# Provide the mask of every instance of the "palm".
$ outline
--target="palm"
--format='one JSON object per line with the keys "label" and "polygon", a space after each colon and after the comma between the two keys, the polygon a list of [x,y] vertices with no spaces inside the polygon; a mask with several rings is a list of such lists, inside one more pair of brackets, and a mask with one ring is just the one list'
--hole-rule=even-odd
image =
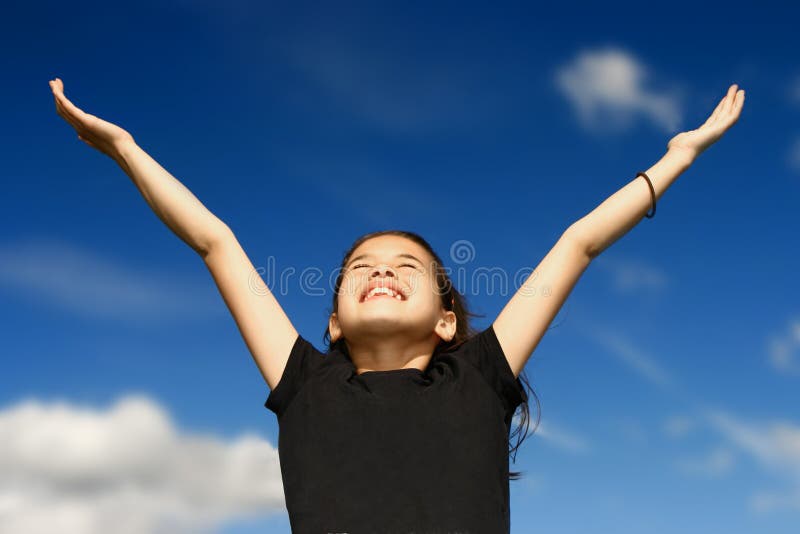
{"label": "palm", "polygon": [[745,97],[744,89],[737,91],[737,85],[733,84],[717,106],[709,118],[699,128],[678,134],[669,141],[668,150],[685,151],[693,158],[698,156],[711,145],[721,138],[724,133],[738,120],[742,109]]}
{"label": "palm", "polygon": [[116,125],[83,111],[66,98],[63,91],[63,82],[57,78],[49,82],[55,98],[57,113],[76,130],[79,138],[90,146],[110,156],[114,154],[122,143],[132,139],[131,135],[125,130]]}

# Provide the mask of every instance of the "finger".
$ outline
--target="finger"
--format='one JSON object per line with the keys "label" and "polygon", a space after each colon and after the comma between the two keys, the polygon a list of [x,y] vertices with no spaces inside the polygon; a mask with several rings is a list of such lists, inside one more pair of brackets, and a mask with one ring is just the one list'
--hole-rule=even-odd
{"label": "finger", "polygon": [[53,92],[56,97],[62,102],[63,106],[74,114],[79,115],[85,113],[82,109],[79,108],[66,97],[64,93],[64,88],[63,83],[60,79],[56,78],[52,85],[54,88]]}
{"label": "finger", "polygon": [[58,97],[64,106],[64,107],[72,112],[77,115],[80,115],[86,113],[81,109],[79,108],[68,99],[62,92],[58,92]]}
{"label": "finger", "polygon": [[79,135],[78,134],[78,138],[82,141],[89,145],[91,147],[98,150],[100,149],[93,143],[87,139]]}
{"label": "finger", "polygon": [[732,114],[734,122],[738,119],[742,109],[745,97],[745,94],[744,90],[739,90],[736,95],[736,99],[732,110]]}
{"label": "finger", "polygon": [[60,96],[60,89],[56,79],[49,82],[53,95],[56,109],[57,113],[67,122],[72,126],[77,129],[77,125],[75,121],[74,117],[71,117],[69,112],[65,108],[62,102],[63,102]]}
{"label": "finger", "polygon": [[60,100],[56,97],[56,109],[59,115],[75,129],[79,131],[82,127],[78,120],[74,117],[65,109]]}
{"label": "finger", "polygon": [[722,97],[714,110],[711,115],[703,125],[704,126],[708,125],[715,122],[724,104],[726,97]]}
{"label": "finger", "polygon": [[57,106],[62,110],[62,116],[72,125],[77,129],[82,129],[87,127],[88,120],[91,116],[75,106],[60,92],[56,96]]}
{"label": "finger", "polygon": [[62,105],[58,98],[54,98],[57,113],[66,121],[72,124],[72,119]]}
{"label": "finger", "polygon": [[729,113],[735,93],[736,84],[732,84],[729,88],[727,93],[720,101],[717,107],[705,125],[711,125],[717,122],[722,117]]}
{"label": "finger", "polygon": [[733,108],[736,92],[738,88],[738,84],[732,84],[729,88],[727,93],[726,102],[723,108],[722,113],[729,114]]}
{"label": "finger", "polygon": [[76,132],[81,133],[85,133],[87,129],[86,125],[63,108],[60,103],[56,105],[59,113],[59,114]]}

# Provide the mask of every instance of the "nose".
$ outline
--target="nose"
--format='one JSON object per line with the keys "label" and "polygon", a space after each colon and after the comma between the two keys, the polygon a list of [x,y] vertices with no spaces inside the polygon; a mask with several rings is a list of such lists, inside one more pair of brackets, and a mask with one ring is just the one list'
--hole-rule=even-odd
{"label": "nose", "polygon": [[375,277],[376,275],[383,276],[396,276],[396,274],[392,268],[387,265],[383,264],[382,265],[378,265],[374,267],[371,273],[371,277]]}

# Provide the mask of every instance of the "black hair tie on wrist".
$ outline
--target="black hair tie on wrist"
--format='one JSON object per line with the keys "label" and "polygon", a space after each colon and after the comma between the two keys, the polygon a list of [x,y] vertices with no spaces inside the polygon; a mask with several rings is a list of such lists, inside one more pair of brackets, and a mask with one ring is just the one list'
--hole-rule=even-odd
{"label": "black hair tie on wrist", "polygon": [[654,189],[650,179],[645,172],[639,172],[637,173],[636,177],[641,176],[645,178],[647,182],[651,192],[652,202],[652,213],[647,213],[644,215],[648,218],[652,218],[655,214],[656,208],[656,197]]}

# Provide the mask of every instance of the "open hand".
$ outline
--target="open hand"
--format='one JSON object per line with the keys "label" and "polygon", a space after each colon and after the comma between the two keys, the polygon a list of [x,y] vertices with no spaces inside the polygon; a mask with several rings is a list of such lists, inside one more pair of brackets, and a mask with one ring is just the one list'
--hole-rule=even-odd
{"label": "open hand", "polygon": [[672,138],[668,144],[668,150],[685,153],[692,161],[711,145],[721,138],[724,133],[738,120],[745,100],[745,90],[737,90],[737,83],[729,87],[727,94],[723,97],[709,118],[697,129],[681,133]]}
{"label": "open hand", "polygon": [[59,115],[75,129],[80,139],[90,146],[109,156],[114,157],[118,154],[120,147],[127,142],[132,142],[133,138],[127,131],[94,115],[86,113],[66,98],[63,91],[64,87],[63,83],[58,77],[48,82],[55,98],[56,109]]}

